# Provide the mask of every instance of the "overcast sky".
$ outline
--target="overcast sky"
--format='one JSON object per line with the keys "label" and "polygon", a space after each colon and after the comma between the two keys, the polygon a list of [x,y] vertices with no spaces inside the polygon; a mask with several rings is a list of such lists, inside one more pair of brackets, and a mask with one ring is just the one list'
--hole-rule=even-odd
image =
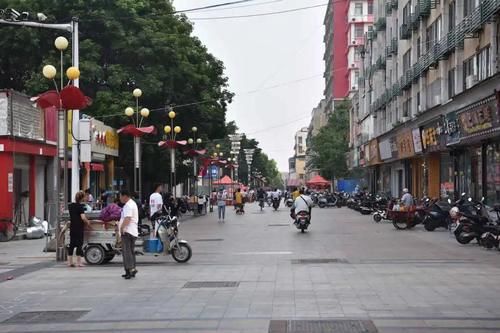
{"label": "overcast sky", "polygon": [[[288,171],[288,158],[293,155],[293,134],[302,127],[308,126],[312,109],[317,105],[323,96],[324,84],[323,74],[324,68],[323,22],[326,6],[290,13],[260,17],[217,20],[194,20],[194,18],[244,15],[278,11],[327,3],[327,0],[260,0],[247,4],[234,5],[242,7],[233,9],[220,9],[187,14],[195,24],[195,33],[213,54],[224,62],[231,89],[236,95],[234,101],[229,107],[228,120],[235,120],[241,131],[258,140],[265,153],[277,161],[281,171]],[[179,10],[227,2],[229,0],[174,0],[174,5]]]}

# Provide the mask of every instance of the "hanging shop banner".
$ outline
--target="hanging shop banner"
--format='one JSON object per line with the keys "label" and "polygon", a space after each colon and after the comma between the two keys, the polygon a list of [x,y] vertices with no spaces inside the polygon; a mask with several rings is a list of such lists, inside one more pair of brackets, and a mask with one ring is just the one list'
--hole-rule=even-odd
{"label": "hanging shop banner", "polygon": [[376,139],[372,139],[369,143],[369,164],[372,165],[378,164],[381,163],[378,145],[378,140]]}
{"label": "hanging shop banner", "polygon": [[460,130],[458,117],[456,113],[457,112],[449,112],[445,117],[444,132],[445,130],[444,134],[446,134],[446,145],[453,145],[459,142],[460,140]]}
{"label": "hanging shop banner", "polygon": [[397,159],[399,158],[399,154],[397,141],[397,137],[395,136],[394,136],[390,138],[391,150],[392,157],[393,159]]}
{"label": "hanging shop banner", "polygon": [[362,146],[358,148],[359,152],[358,150],[359,162],[359,166],[362,167],[366,165],[365,150],[364,146]]}
{"label": "hanging shop banner", "polygon": [[397,135],[397,142],[399,158],[402,159],[411,157],[415,155],[412,130],[410,129],[404,129],[401,133]]}
{"label": "hanging shop banner", "polygon": [[422,144],[420,128],[416,128],[412,130],[412,134],[414,146],[414,152],[416,153],[420,153],[424,150],[422,148]]}
{"label": "hanging shop banner", "polygon": [[385,160],[390,159],[392,158],[392,154],[391,143],[390,139],[385,139],[379,142],[379,148],[380,156],[381,160]]}

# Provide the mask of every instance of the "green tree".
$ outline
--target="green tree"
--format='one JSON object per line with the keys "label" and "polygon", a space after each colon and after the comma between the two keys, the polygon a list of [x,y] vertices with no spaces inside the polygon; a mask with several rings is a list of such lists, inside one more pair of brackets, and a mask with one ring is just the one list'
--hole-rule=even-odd
{"label": "green tree", "polygon": [[[159,130],[157,136],[146,136],[143,151],[143,178],[148,182],[169,181],[168,154],[156,146],[163,134],[163,127],[168,121],[166,105],[178,106],[175,123],[183,128],[180,138],[187,138],[191,127],[196,125],[203,140],[226,137],[225,119],[226,109],[233,96],[227,89],[227,78],[224,74],[224,64],[210,54],[200,40],[192,35],[193,27],[185,16],[171,14],[174,10],[170,1],[160,0],[77,0],[73,1],[57,0],[0,0],[0,8],[14,8],[20,11],[43,12],[49,17],[47,22],[67,22],[74,15],[80,19],[80,51],[81,89],[95,101],[85,112],[115,127],[121,127],[130,121],[123,116],[124,108],[134,103],[131,91],[137,86],[144,91],[139,104],[154,110],[145,124],[154,124]],[[0,88],[11,88],[32,95],[52,88],[51,83],[44,79],[40,73],[44,64],[51,63],[57,66],[59,54],[52,44],[56,36],[65,33],[52,30],[1,26],[0,47],[3,53],[0,59]],[[123,137],[121,141],[119,167],[123,175],[132,175],[132,139]],[[186,167],[179,163],[179,180],[187,173]],[[65,63],[70,64],[70,51],[65,53]]]}
{"label": "green tree", "polygon": [[311,149],[312,153],[310,165],[320,170],[321,175],[329,179],[343,177],[347,175],[346,153],[348,152],[349,113],[350,105],[346,100],[335,107],[335,110],[329,118],[326,126],[322,128],[318,134],[311,139]]}

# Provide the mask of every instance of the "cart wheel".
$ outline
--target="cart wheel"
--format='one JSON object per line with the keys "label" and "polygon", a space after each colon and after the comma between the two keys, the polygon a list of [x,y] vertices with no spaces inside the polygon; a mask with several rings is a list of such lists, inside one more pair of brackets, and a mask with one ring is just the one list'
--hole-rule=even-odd
{"label": "cart wheel", "polygon": [[373,216],[374,221],[377,223],[379,223],[382,219],[381,215],[379,213],[375,213]]}
{"label": "cart wheel", "polygon": [[105,250],[104,249],[101,245],[89,245],[85,250],[85,259],[88,264],[93,265],[99,265],[105,262],[106,254]]}
{"label": "cart wheel", "polygon": [[404,230],[408,229],[408,224],[406,220],[406,219],[395,218],[394,220],[393,218],[393,224],[396,229],[400,230]]}

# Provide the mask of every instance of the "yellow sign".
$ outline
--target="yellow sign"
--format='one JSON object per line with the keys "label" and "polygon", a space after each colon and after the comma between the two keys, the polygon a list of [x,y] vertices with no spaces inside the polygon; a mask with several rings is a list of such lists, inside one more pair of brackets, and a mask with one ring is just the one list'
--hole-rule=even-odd
{"label": "yellow sign", "polygon": [[72,129],[73,131],[72,120],[72,110],[68,110],[67,113],[67,119],[68,137],[68,148],[71,148],[72,146],[73,137],[72,136],[73,134]]}

